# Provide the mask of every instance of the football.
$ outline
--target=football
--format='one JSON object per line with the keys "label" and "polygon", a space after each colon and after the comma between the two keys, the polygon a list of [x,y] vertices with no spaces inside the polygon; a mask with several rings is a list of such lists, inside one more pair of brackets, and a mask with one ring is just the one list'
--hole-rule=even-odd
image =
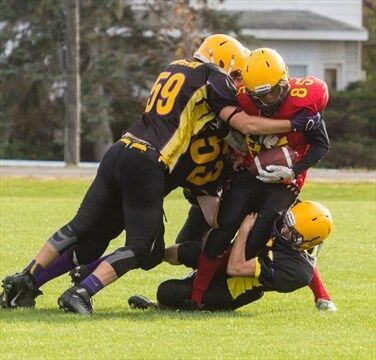
{"label": "football", "polygon": [[247,159],[246,164],[251,174],[255,176],[259,175],[259,170],[266,170],[267,165],[275,165],[286,166],[290,168],[297,162],[298,158],[298,153],[294,150],[288,147],[275,147],[275,148],[268,150],[260,152],[256,157]]}

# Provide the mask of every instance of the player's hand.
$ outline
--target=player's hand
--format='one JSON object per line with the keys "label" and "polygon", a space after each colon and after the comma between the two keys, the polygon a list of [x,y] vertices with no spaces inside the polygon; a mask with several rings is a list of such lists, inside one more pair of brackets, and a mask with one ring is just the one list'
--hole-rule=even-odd
{"label": "player's hand", "polygon": [[320,113],[316,113],[316,114],[311,116],[307,115],[307,112],[308,111],[304,110],[300,112],[291,120],[291,126],[293,131],[296,132],[301,132],[313,130],[318,128],[321,124],[322,117]]}
{"label": "player's hand", "polygon": [[248,152],[248,147],[246,141],[245,135],[234,129],[229,129],[228,133],[223,138],[226,143],[233,149],[246,153]]}
{"label": "player's hand", "polygon": [[284,166],[274,165],[270,165],[266,167],[266,170],[259,170],[259,175],[255,177],[265,183],[275,183],[283,181],[287,181],[291,180],[295,178],[295,175],[292,169],[288,167]]}

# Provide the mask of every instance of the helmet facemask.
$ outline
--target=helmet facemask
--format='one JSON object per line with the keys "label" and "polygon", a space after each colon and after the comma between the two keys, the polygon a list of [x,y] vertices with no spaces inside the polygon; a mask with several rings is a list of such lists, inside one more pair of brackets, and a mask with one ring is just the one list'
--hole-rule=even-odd
{"label": "helmet facemask", "polygon": [[261,110],[262,114],[266,116],[270,116],[277,112],[287,95],[289,88],[289,84],[287,80],[283,78],[277,84],[272,87],[267,85],[261,86],[255,91],[248,90],[251,99],[254,104]]}
{"label": "helmet facemask", "polygon": [[281,243],[285,246],[301,252],[301,247],[304,241],[303,237],[294,227],[294,220],[292,215],[287,211],[280,217],[275,221],[274,226],[274,232],[277,236],[279,243]]}
{"label": "helmet facemask", "polygon": [[291,247],[296,250],[300,250],[302,245],[304,241],[304,239],[303,235],[298,232],[294,227],[296,223],[293,214],[289,211],[287,211],[284,217],[283,221],[283,225],[281,233],[285,233],[286,235],[284,236],[286,240],[290,243]]}

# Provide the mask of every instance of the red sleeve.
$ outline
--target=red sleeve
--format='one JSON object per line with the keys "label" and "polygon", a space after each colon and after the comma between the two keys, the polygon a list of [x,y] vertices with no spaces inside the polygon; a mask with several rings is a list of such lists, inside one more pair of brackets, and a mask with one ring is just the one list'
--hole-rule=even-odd
{"label": "red sleeve", "polygon": [[255,105],[253,103],[250,98],[248,94],[244,92],[241,92],[237,94],[237,96],[238,102],[240,106],[247,114],[252,115],[258,115],[259,111]]}

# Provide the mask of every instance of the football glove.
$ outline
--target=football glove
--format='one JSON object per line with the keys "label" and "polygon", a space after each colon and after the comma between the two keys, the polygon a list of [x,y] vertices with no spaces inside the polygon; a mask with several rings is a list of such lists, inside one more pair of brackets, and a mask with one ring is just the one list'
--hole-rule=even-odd
{"label": "football glove", "polygon": [[304,110],[300,112],[291,120],[291,126],[293,131],[296,132],[301,132],[313,130],[318,128],[321,124],[322,117],[320,113],[316,113],[316,114],[311,116],[307,115],[307,112],[308,111]]}
{"label": "football glove", "polygon": [[225,137],[223,138],[229,146],[233,149],[238,150],[244,153],[248,152],[248,147],[246,141],[246,136],[234,129],[229,129],[229,131]]}
{"label": "football glove", "polygon": [[265,183],[275,183],[287,180],[291,180],[295,178],[295,175],[292,169],[288,167],[284,166],[276,165],[270,165],[266,167],[266,170],[259,170],[259,175],[255,177]]}

